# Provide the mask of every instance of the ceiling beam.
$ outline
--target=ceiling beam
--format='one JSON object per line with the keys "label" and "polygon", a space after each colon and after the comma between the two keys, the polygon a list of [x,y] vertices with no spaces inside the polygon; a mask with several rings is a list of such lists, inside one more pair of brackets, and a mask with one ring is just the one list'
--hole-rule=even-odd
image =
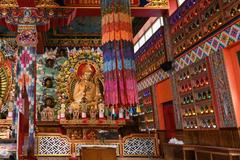
{"label": "ceiling beam", "polygon": [[[131,7],[131,13],[132,17],[159,17],[165,15],[167,13],[168,9],[158,9],[154,8],[136,7]],[[71,9],[69,8],[75,9],[73,8],[77,9],[77,13],[76,16],[101,16],[101,11],[100,7],[58,7],[61,8],[66,8]]]}
{"label": "ceiling beam", "polygon": [[157,17],[150,17],[147,21],[143,26],[134,37],[133,40],[134,45],[143,35],[152,25],[155,21],[156,21]]}
{"label": "ceiling beam", "polygon": [[34,0],[17,0],[19,7],[35,7],[35,4]]}
{"label": "ceiling beam", "polygon": [[158,17],[163,16],[167,13],[168,9],[158,9],[154,8],[138,7],[131,7],[131,13],[133,17]]}
{"label": "ceiling beam", "polygon": [[[101,0],[93,0],[95,1],[91,0],[56,0],[62,2],[63,2],[65,6],[79,6],[84,7],[95,6],[93,7],[97,6],[100,6],[101,4]],[[142,3],[140,1],[142,0],[131,0],[130,2],[131,6],[138,6]]]}

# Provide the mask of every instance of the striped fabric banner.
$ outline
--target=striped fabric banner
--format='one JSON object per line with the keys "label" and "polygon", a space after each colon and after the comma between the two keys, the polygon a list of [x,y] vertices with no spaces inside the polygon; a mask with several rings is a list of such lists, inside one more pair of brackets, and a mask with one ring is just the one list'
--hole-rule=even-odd
{"label": "striped fabric banner", "polygon": [[135,75],[135,67],[133,53],[133,45],[132,38],[133,40],[132,29],[131,17],[130,10],[130,4],[129,0],[101,0],[102,22],[102,37],[104,64],[104,76],[105,98],[105,105],[125,106],[129,106],[134,105],[138,103],[137,89]]}

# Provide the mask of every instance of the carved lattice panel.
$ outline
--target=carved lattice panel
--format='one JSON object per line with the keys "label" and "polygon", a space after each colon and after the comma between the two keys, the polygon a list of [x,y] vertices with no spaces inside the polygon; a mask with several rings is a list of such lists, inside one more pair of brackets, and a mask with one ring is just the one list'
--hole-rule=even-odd
{"label": "carved lattice panel", "polygon": [[69,160],[69,157],[38,157],[38,160]]}
{"label": "carved lattice panel", "polygon": [[51,156],[49,155],[56,156],[66,156],[71,155],[71,145],[68,140],[67,138],[63,138],[59,136],[47,136],[45,137],[39,137],[38,150],[38,155],[41,156]]}
{"label": "carved lattice panel", "polygon": [[155,154],[156,146],[155,148],[155,143],[154,139],[150,138],[142,138],[138,137],[140,138],[131,138],[126,140],[123,147],[123,155],[126,156],[154,156]]}

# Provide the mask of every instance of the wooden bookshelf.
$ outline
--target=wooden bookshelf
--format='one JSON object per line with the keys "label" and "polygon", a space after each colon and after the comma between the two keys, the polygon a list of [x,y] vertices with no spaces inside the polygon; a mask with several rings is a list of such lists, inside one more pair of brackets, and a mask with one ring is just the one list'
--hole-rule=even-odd
{"label": "wooden bookshelf", "polygon": [[[144,132],[149,130],[151,131],[155,130],[154,112],[154,105],[152,96],[152,92],[151,87],[148,88],[140,92],[139,93],[139,105],[140,111],[139,113],[137,112],[139,124],[139,130]],[[139,109],[136,110],[139,111]]]}
{"label": "wooden bookshelf", "polygon": [[182,118],[183,128],[188,130],[211,129],[217,129],[219,125],[217,123],[216,105],[214,95],[214,89],[212,81],[211,72],[208,57],[198,62],[189,66],[184,69],[179,71],[176,75],[178,99],[180,105],[179,105]]}

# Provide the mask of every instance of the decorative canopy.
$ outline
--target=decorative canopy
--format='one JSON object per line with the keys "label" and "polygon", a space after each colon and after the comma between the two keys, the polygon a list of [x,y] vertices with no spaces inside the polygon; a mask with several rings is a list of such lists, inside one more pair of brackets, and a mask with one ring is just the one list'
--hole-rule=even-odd
{"label": "decorative canopy", "polygon": [[11,8],[9,7],[13,8],[18,7],[18,4],[16,0],[0,0],[0,8]]}

